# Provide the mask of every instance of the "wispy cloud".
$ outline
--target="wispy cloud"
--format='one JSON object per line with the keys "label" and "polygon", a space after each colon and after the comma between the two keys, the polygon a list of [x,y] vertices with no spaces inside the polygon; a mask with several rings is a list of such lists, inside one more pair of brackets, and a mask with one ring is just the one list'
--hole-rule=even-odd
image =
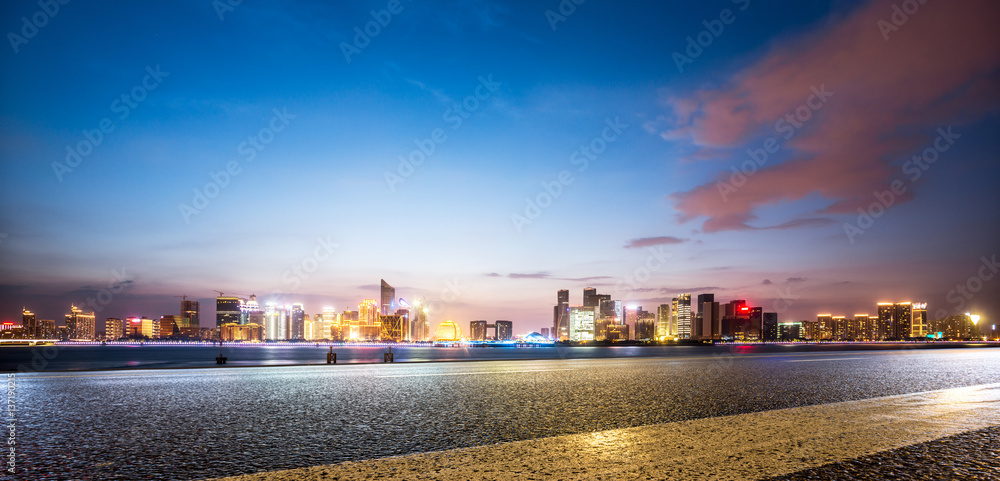
{"label": "wispy cloud", "polygon": [[628,248],[636,248],[659,245],[667,245],[680,244],[688,241],[689,240],[671,236],[661,236],[659,237],[653,237],[632,239],[628,244],[623,247]]}

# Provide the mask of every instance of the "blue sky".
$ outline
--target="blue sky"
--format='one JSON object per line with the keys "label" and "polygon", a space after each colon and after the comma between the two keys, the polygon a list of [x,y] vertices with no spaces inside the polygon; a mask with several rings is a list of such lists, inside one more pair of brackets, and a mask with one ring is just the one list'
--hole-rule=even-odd
{"label": "blue sky", "polygon": [[[433,320],[512,319],[518,332],[550,326],[556,289],[571,289],[574,304],[587,285],[648,310],[682,292],[715,292],[723,301],[739,297],[766,308],[783,296],[792,301],[781,319],[810,319],[819,311],[848,314],[871,311],[879,300],[925,300],[935,310],[998,312],[999,282],[990,282],[960,305],[948,293],[968,281],[999,246],[997,202],[998,55],[968,19],[996,22],[997,8],[973,0],[955,8],[928,3],[885,40],[876,22],[891,15],[892,1],[829,1],[790,6],[767,2],[584,2],[553,29],[545,11],[559,11],[559,2],[403,2],[399,12],[348,61],[342,51],[388,2],[245,2],[219,14],[210,0],[158,4],[115,2],[68,3],[23,44],[8,39],[3,61],[0,127],[0,318],[15,319],[21,306],[60,320],[71,302],[84,303],[121,274],[128,281],[98,313],[98,317],[174,314],[178,294],[202,299],[205,319],[212,318],[214,289],[283,302],[304,302],[310,314],[327,305],[354,310],[361,299],[377,297],[378,279],[386,278],[406,300],[423,297],[435,304]],[[774,112],[794,112],[821,83],[836,93],[731,200],[719,201],[717,185],[773,132]],[[851,243],[844,229],[893,179],[904,179],[908,193]],[[932,143],[943,125],[962,135],[915,183],[902,173],[905,161]],[[680,72],[673,57],[726,8],[735,19]],[[385,178],[438,128],[448,137],[411,174],[392,186]],[[582,172],[572,156],[616,119],[627,127]],[[574,178],[529,225],[512,221],[565,170]],[[54,167],[107,117],[114,127],[70,172]],[[240,170],[195,216],[182,214],[213,177],[234,163]],[[40,12],[37,2],[7,2],[1,7],[4,31],[21,35],[23,20]],[[453,105],[474,96],[483,76],[500,84],[457,126]],[[282,127],[251,161],[239,145],[271,125]],[[954,61],[935,61],[939,53],[920,39],[949,31]],[[120,97],[135,92],[142,97],[123,119]],[[923,82],[901,83],[882,64]],[[669,259],[646,277],[647,259]],[[316,248],[335,243],[328,256],[316,256]],[[289,114],[272,124],[275,110]],[[159,68],[161,80],[146,78]]]}

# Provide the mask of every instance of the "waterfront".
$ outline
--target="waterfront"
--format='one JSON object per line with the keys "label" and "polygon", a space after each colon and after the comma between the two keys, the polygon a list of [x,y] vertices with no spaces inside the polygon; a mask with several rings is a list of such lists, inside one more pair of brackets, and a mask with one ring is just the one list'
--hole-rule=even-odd
{"label": "waterfront", "polygon": [[[0,371],[41,371],[226,367],[238,367],[325,364],[331,344],[293,343],[253,343],[217,345],[198,343],[161,343],[105,345],[80,343],[59,343],[51,346],[0,346]],[[332,344],[338,364],[383,362],[383,356],[391,347],[395,362],[433,362],[456,361],[665,357],[708,354],[745,353],[771,353],[860,350],[935,349],[965,347],[1000,346],[996,343],[818,343],[699,345],[630,346],[555,346],[545,345],[533,347],[441,347],[383,344],[367,346]],[[226,366],[218,366],[215,359],[220,353],[227,358]]]}
{"label": "waterfront", "polygon": [[746,349],[679,347],[673,356],[620,359],[564,359],[480,362],[362,364],[230,369],[167,369],[96,372],[17,373],[19,398],[19,465],[27,469],[27,478],[186,479],[277,470],[564,435],[807,406],[990,383],[1000,379],[1000,350],[970,349],[792,352],[756,352]]}

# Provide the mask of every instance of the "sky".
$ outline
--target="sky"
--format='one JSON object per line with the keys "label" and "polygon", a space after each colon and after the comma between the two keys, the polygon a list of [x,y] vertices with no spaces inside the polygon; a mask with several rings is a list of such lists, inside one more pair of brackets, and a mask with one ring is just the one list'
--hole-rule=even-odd
{"label": "sky", "polygon": [[302,302],[311,315],[328,306],[352,311],[386,279],[407,302],[425,299],[434,326],[443,320],[510,319],[519,334],[551,326],[557,289],[570,289],[572,304],[581,304],[584,286],[650,311],[681,293],[714,293],[717,300],[743,299],[788,321],[875,312],[876,301],[927,301],[930,318],[975,311],[990,323],[1000,315],[1000,209],[1000,30],[1000,3],[984,0],[766,2],[758,0],[692,2],[524,1],[374,1],[364,2],[194,0],[171,2],[2,2],[0,12],[5,39],[0,79],[0,320],[19,321],[22,306],[60,324],[74,302],[102,318],[178,314],[180,295],[202,301],[202,327],[213,326],[215,290],[280,303]]}

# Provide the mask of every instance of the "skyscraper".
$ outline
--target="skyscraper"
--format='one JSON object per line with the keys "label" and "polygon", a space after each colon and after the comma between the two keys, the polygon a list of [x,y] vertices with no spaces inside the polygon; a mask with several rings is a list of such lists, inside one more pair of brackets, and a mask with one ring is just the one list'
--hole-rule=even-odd
{"label": "skyscraper", "polygon": [[774,312],[763,312],[762,328],[763,326],[762,335],[762,340],[770,342],[776,341],[779,339],[778,318],[778,314]]}
{"label": "skyscraper", "polygon": [[380,313],[383,315],[393,315],[396,309],[395,293],[395,289],[383,279],[381,279],[380,305]]}
{"label": "skyscraper", "polygon": [[645,311],[640,307],[636,308],[635,335],[635,340],[648,341],[654,340],[656,335],[655,314],[651,312]]}
{"label": "skyscraper", "polygon": [[289,339],[294,340],[305,340],[305,313],[303,305],[297,303],[292,305],[289,314]]}
{"label": "skyscraper", "polygon": [[125,324],[123,320],[119,318],[106,318],[105,327],[105,339],[110,340],[116,340],[125,336]]}
{"label": "skyscraper", "polygon": [[927,320],[926,302],[916,302],[912,304],[912,320],[910,337],[917,338],[925,338],[929,333],[929,328]]}
{"label": "skyscraper", "polygon": [[569,308],[569,340],[574,342],[589,341],[593,341],[595,333],[596,309],[595,307],[574,306]]}
{"label": "skyscraper", "polygon": [[241,311],[242,299],[238,297],[226,296],[218,296],[216,302],[216,329],[218,330],[223,324],[232,323],[239,324],[241,317]]}
{"label": "skyscraper", "polygon": [[422,298],[414,307],[415,311],[412,322],[413,330],[411,336],[411,340],[418,342],[424,342],[430,340],[431,334],[430,323],[428,317],[428,309],[425,302]]}
{"label": "skyscraper", "polygon": [[379,303],[374,299],[365,299],[359,306],[358,339],[365,340],[376,340],[380,337],[381,329],[379,318]]}
{"label": "skyscraper", "polygon": [[513,333],[512,322],[507,320],[497,320],[495,323],[495,336],[496,340],[503,341],[508,341],[513,339]]}
{"label": "skyscraper", "polygon": [[662,304],[658,306],[657,313],[656,336],[657,340],[663,340],[669,337],[676,336],[676,327],[671,323],[672,319],[670,313],[670,304]]}
{"label": "skyscraper", "polygon": [[[252,294],[248,300],[241,305],[241,319],[246,323],[243,325],[256,324],[260,326],[265,326],[266,322],[265,321],[264,311],[256,299],[255,294]],[[197,324],[192,321],[192,326],[197,327]]]}
{"label": "skyscraper", "polygon": [[321,338],[332,339],[341,339],[339,317],[334,307],[327,306],[323,308],[322,315],[322,324],[320,336]]}
{"label": "skyscraper", "polygon": [[569,290],[559,290],[557,293],[557,304],[554,308],[554,315],[552,335],[553,339],[559,341],[569,339]]}
{"label": "skyscraper", "polygon": [[22,324],[25,337],[31,339],[38,339],[42,338],[36,316],[34,313],[22,307]]}
{"label": "skyscraper", "polygon": [[180,313],[181,317],[190,319],[190,325],[197,330],[200,326],[200,308],[199,301],[182,299],[181,304],[181,311]]}
{"label": "skyscraper", "polygon": [[599,305],[599,301],[596,299],[597,293],[597,289],[592,287],[588,287],[583,289],[583,307],[596,307]]}
{"label": "skyscraper", "polygon": [[879,340],[898,340],[905,339],[911,336],[911,328],[913,320],[912,304],[909,302],[898,303],[884,302],[877,303],[878,313],[878,328]]}
{"label": "skyscraper", "polygon": [[486,320],[475,320],[470,322],[470,328],[469,339],[473,341],[483,341],[487,340],[487,326],[488,324]]}
{"label": "skyscraper", "polygon": [[674,317],[677,328],[677,334],[680,339],[691,339],[691,327],[692,322],[691,315],[691,294],[685,293],[672,299],[672,315]]}
{"label": "skyscraper", "polygon": [[96,336],[95,325],[95,313],[92,311],[87,313],[74,306],[71,306],[71,313],[66,315],[66,325],[70,339],[83,340],[95,340]]}
{"label": "skyscraper", "polygon": [[288,313],[285,307],[270,302],[265,305],[264,312],[265,323],[264,326],[264,335],[267,340],[288,340]]}

